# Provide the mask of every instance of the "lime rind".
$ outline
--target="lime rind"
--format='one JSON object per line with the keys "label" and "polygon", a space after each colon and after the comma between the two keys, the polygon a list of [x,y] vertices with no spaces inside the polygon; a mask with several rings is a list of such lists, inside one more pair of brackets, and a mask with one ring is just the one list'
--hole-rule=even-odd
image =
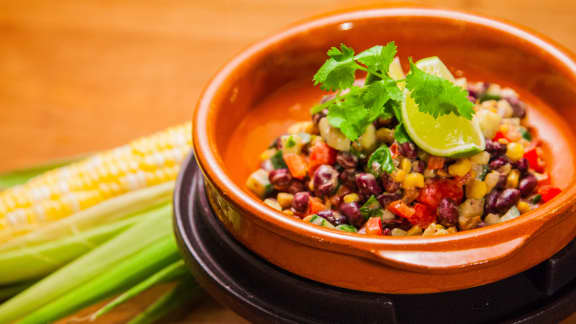
{"label": "lime rind", "polygon": [[[457,158],[469,156],[485,150],[485,140],[476,117],[470,120],[452,113],[435,118],[429,114],[420,111],[417,105],[410,96],[408,90],[405,90],[402,106],[402,117],[405,128],[410,137],[421,149],[430,154],[438,156]],[[454,80],[453,76],[443,63],[436,57],[431,57],[419,61],[415,64],[424,71],[449,80]]]}

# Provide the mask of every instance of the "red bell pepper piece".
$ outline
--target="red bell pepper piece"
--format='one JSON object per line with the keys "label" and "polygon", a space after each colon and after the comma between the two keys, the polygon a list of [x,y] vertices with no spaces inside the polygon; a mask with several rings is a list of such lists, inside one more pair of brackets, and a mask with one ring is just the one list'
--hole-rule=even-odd
{"label": "red bell pepper piece", "polygon": [[543,161],[540,157],[536,146],[524,153],[523,157],[527,159],[530,168],[531,168],[537,172],[541,173],[545,170]]}
{"label": "red bell pepper piece", "polygon": [[305,178],[308,172],[308,163],[305,157],[302,155],[294,153],[284,153],[283,158],[291,174],[294,178],[301,179]]}
{"label": "red bell pepper piece", "polygon": [[309,201],[307,215],[310,215],[318,213],[320,211],[325,210],[327,209],[325,205],[323,204],[322,200],[316,197],[311,197]]}
{"label": "red bell pepper piece", "polygon": [[411,219],[407,219],[414,225],[418,225],[423,228],[425,228],[432,223],[436,221],[436,215],[434,210],[427,206],[421,203],[416,203],[414,206],[415,214]]}
{"label": "red bell pepper piece", "polygon": [[382,225],[382,221],[380,217],[372,217],[367,220],[365,227],[366,233],[366,234],[381,235],[383,234]]}
{"label": "red bell pepper piece", "polygon": [[390,203],[389,204],[387,208],[393,213],[398,216],[408,219],[409,219],[415,214],[415,210],[407,205],[403,200],[397,200]]}
{"label": "red bell pepper piece", "polygon": [[331,165],[335,163],[336,159],[336,150],[335,150],[329,146],[324,142],[318,141],[310,148],[309,161],[309,172],[311,177],[314,172],[319,166],[324,164]]}
{"label": "red bell pepper piece", "polygon": [[440,202],[444,198],[448,198],[452,199],[455,203],[459,203],[462,199],[463,195],[463,191],[462,187],[457,180],[438,180],[426,185],[420,192],[418,199],[421,202],[434,209],[436,209]]}
{"label": "red bell pepper piece", "polygon": [[538,190],[538,192],[541,196],[541,200],[542,202],[546,202],[550,200],[556,196],[562,191],[558,188],[553,186],[547,185],[542,187]]}

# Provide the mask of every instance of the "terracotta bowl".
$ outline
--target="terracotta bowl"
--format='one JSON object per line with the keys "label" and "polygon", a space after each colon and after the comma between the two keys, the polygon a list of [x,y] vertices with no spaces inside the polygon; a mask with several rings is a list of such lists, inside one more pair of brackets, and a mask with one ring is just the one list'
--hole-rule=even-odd
{"label": "terracotta bowl", "polygon": [[[501,21],[465,13],[436,9],[407,7],[357,10],[327,15],[303,22],[250,47],[226,65],[211,81],[199,101],[193,120],[194,149],[205,178],[210,203],[219,218],[236,239],[266,260],[297,275],[330,285],[363,291],[386,293],[430,293],[468,288],[500,280],[530,268],[553,255],[574,238],[576,227],[575,203],[576,187],[576,155],[571,124],[576,124],[576,63],[566,50],[541,36]],[[309,119],[308,110],[323,94],[311,84],[312,75],[323,62],[327,48],[344,43],[359,50],[395,40],[403,63],[410,55],[416,59],[437,54],[457,74],[463,73],[468,79],[495,82],[515,88],[532,107],[529,111],[529,120],[543,141],[552,182],[564,192],[543,206],[511,221],[492,226],[439,237],[388,237],[363,235],[325,229],[282,214],[267,207],[244,186],[247,176],[258,167],[260,152],[293,121]]]}

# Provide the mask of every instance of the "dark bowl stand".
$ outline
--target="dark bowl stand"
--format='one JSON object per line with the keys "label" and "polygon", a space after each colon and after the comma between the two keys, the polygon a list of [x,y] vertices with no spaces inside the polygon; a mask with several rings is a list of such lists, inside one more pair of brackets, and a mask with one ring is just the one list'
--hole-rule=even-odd
{"label": "dark bowl stand", "polygon": [[368,293],[344,289],[323,284],[299,277],[273,265],[254,254],[231,236],[216,217],[208,203],[203,184],[202,176],[192,155],[184,163],[177,185],[174,199],[175,231],[184,259],[201,286],[218,301],[252,322],[259,323],[489,323],[557,323],[576,311],[576,247],[574,241],[547,261],[527,271],[492,284],[464,290],[435,294],[397,295]]}

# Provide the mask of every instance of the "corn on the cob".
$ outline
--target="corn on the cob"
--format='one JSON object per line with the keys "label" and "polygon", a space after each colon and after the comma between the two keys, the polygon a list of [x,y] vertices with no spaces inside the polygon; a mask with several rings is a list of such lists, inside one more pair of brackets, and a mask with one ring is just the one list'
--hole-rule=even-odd
{"label": "corn on the cob", "polygon": [[110,198],[139,189],[174,180],[177,175],[180,163],[189,152],[191,145],[191,125],[188,123],[147,137],[139,139],[129,144],[59,169],[54,170],[32,179],[28,183],[0,192],[0,230],[22,228],[25,234],[30,226],[64,218],[81,210],[86,209]]}

